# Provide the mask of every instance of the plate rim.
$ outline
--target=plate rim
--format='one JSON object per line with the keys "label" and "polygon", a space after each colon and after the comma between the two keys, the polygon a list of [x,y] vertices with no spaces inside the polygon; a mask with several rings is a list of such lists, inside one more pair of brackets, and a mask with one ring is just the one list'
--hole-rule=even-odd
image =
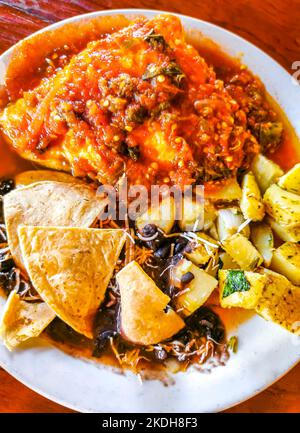
{"label": "plate rim", "polygon": [[[251,47],[260,53],[279,70],[288,77],[291,77],[287,70],[268,54],[254,44],[248,41],[242,37],[228,30],[207,21],[181,14],[165,11],[149,9],[124,8],[120,9],[112,9],[96,11],[84,14],[76,15],[54,23],[35,32],[22,39],[15,44],[0,55],[0,61],[4,60],[5,64],[16,46],[23,41],[28,39],[35,35],[57,28],[65,24],[78,21],[82,19],[87,19],[98,16],[121,15],[146,15],[169,14],[177,16],[182,20],[191,22],[191,28],[193,23],[197,25],[201,24],[205,26],[209,26],[212,30],[220,31],[226,34],[231,38],[239,40],[243,45]],[[52,395],[26,379],[17,371],[13,368],[11,368],[2,360],[0,352],[0,366],[19,381],[26,386],[44,397],[61,405],[76,411],[89,412],[89,410],[82,405],[78,404],[72,404],[65,400]],[[297,365],[300,360],[298,354],[297,359],[295,359],[279,374],[270,381],[267,381],[264,385],[249,393],[241,393],[241,399],[222,404],[221,406],[216,406],[216,410],[212,407],[210,412],[222,411],[241,403],[258,394],[270,386],[290,371],[293,367]],[[70,355],[62,354],[67,357]],[[54,350],[60,350],[56,348]]]}

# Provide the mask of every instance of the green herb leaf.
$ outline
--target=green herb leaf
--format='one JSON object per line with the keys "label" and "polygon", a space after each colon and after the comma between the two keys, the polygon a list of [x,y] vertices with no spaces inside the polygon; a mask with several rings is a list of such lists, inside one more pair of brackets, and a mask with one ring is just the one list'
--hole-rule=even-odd
{"label": "green herb leaf", "polygon": [[246,279],[244,271],[240,270],[229,270],[228,272],[222,297],[224,298],[236,292],[238,292],[249,291],[251,286],[247,279]]}
{"label": "green herb leaf", "polygon": [[144,40],[149,43],[152,47],[156,49],[158,48],[162,48],[163,50],[168,46],[163,36],[159,34],[155,34],[154,30],[152,29],[149,33],[149,34],[145,36]]}

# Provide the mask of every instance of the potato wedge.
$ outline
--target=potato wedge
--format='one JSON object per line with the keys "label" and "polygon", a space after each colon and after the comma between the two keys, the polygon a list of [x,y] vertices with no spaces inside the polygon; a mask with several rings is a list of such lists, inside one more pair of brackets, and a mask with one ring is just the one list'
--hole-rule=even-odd
{"label": "potato wedge", "polygon": [[[182,259],[176,266],[171,269],[171,280],[180,290],[177,294],[175,303],[177,311],[182,311],[183,316],[188,316],[198,309],[202,305],[204,304],[213,291],[218,286],[218,281],[203,270],[194,265],[190,260]],[[182,285],[183,277],[189,273],[191,273],[193,278],[189,283]]]}
{"label": "potato wedge", "polygon": [[219,270],[220,303],[223,308],[238,307],[248,309],[253,309],[257,304],[262,294],[263,289],[267,279],[267,276],[252,272],[247,272],[240,270]]}
{"label": "potato wedge", "polygon": [[254,159],[251,166],[251,169],[255,177],[259,187],[263,194],[273,183],[276,183],[280,176],[284,174],[283,170],[275,163],[263,155],[259,153]]}
{"label": "potato wedge", "polygon": [[153,224],[163,231],[167,234],[171,231],[175,221],[176,211],[175,202],[173,197],[163,198],[158,207],[154,207],[150,208],[144,213],[136,219],[136,225],[137,229],[141,232],[145,226],[149,224]]}
{"label": "potato wedge", "polygon": [[268,216],[267,221],[270,225],[272,229],[278,237],[282,240],[286,242],[299,242],[300,240],[300,226],[285,226],[281,225],[272,218]]}
{"label": "potato wedge", "polygon": [[191,241],[186,247],[184,254],[187,258],[197,265],[204,265],[208,262],[210,258],[214,257],[218,251],[219,246],[214,239],[206,234],[198,231],[195,235],[195,240]]}
{"label": "potato wedge", "polygon": [[259,188],[257,184],[254,176],[252,172],[248,172],[243,178],[242,183],[242,197],[240,202],[240,206],[244,217],[247,221],[249,219],[253,221],[260,221],[264,218],[265,212],[264,206],[261,194]]}
{"label": "potato wedge", "polygon": [[205,198],[213,201],[214,202],[220,201],[223,202],[228,202],[237,201],[241,199],[242,195],[242,191],[236,179],[232,178],[233,179],[229,179],[222,184],[218,189],[210,190],[207,187],[204,192],[205,194]]}
{"label": "potato wedge", "polygon": [[267,280],[261,297],[255,309],[258,314],[266,320],[276,323],[291,332],[300,335],[300,328],[299,324],[300,312],[300,291],[299,287],[293,286],[288,279],[281,275],[267,269],[265,269],[261,272],[267,276]]}
{"label": "potato wedge", "polygon": [[[241,212],[237,207],[221,209],[218,212],[217,222],[217,226],[220,242],[227,238],[238,232],[241,226],[245,221]],[[249,225],[247,225],[240,231],[245,237],[249,237],[250,233]]]}
{"label": "potato wedge", "polygon": [[300,195],[300,163],[298,163],[291,169],[281,177],[280,177],[278,181],[278,185],[282,188],[290,192],[295,193]]}
{"label": "potato wedge", "polygon": [[240,267],[242,270],[251,271],[257,268],[263,262],[263,258],[256,248],[253,245],[246,237],[239,233],[225,239],[222,243],[223,248]]}
{"label": "potato wedge", "polygon": [[274,246],[274,239],[271,227],[267,224],[263,223],[256,223],[251,226],[251,240],[254,245],[262,256],[263,257],[265,266],[270,266],[273,254]]}
{"label": "potato wedge", "polygon": [[284,190],[277,185],[274,184],[268,188],[264,195],[264,201],[267,213],[277,222],[281,225],[286,226],[300,226],[300,196],[298,195]]}
{"label": "potato wedge", "polygon": [[300,244],[290,242],[286,242],[274,251],[271,266],[273,270],[287,277],[292,283],[296,285],[300,285]]}

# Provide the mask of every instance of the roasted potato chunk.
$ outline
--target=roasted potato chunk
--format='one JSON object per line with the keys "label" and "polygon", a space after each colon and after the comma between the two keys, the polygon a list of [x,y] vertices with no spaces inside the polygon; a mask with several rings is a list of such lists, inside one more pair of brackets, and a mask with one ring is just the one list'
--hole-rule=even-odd
{"label": "roasted potato chunk", "polygon": [[182,205],[182,212],[181,218],[178,223],[181,230],[184,231],[195,231],[202,230],[204,222],[204,203],[198,202],[194,200],[189,198],[184,198]]}
{"label": "roasted potato chunk", "polygon": [[214,239],[202,232],[197,232],[195,238],[195,240],[190,242],[187,246],[184,253],[187,258],[197,265],[204,265],[208,262],[210,258],[214,257],[218,251],[219,246]]}
{"label": "roasted potato chunk", "polygon": [[273,230],[280,239],[286,242],[299,242],[300,240],[300,226],[285,226],[281,225],[272,218],[268,216],[267,221]]}
{"label": "roasted potato chunk", "polygon": [[263,155],[259,153],[254,159],[252,164],[251,169],[255,177],[261,191],[263,193],[274,183],[276,183],[280,176],[284,174],[283,170],[275,163]]}
{"label": "roasted potato chunk", "polygon": [[281,177],[280,177],[278,181],[278,185],[282,188],[290,192],[295,193],[300,195],[300,163],[298,163],[291,169]]}
{"label": "roasted potato chunk", "polygon": [[300,326],[299,322],[300,314],[300,288],[292,285],[289,280],[282,275],[272,271],[265,269],[262,272],[268,277],[261,297],[256,307],[255,308],[256,312],[266,320],[276,323],[291,332],[300,335]]}
{"label": "roasted potato chunk", "polygon": [[261,255],[248,239],[239,233],[238,233],[226,239],[222,243],[222,247],[240,267],[243,270],[251,271],[258,267],[263,262],[263,258]]}
{"label": "roasted potato chunk", "polygon": [[236,179],[232,178],[233,179],[229,179],[222,184],[219,188],[212,191],[205,189],[205,197],[215,202],[219,201],[224,202],[228,202],[237,201],[241,199],[242,195],[242,191]]}
{"label": "roasted potato chunk", "polygon": [[176,305],[177,311],[181,310],[183,315],[187,316],[191,314],[204,304],[218,284],[217,280],[188,260],[182,258],[175,267],[171,269],[171,281],[179,290],[177,294],[175,303]]}
{"label": "roasted potato chunk", "polygon": [[252,172],[248,172],[243,178],[242,185],[242,197],[240,202],[240,206],[244,217],[247,221],[249,219],[253,221],[260,221],[264,218],[265,212],[264,206],[261,194],[259,188],[257,184],[254,176]]}
{"label": "roasted potato chunk", "polygon": [[266,282],[267,276],[256,273],[230,269],[232,270],[219,270],[220,303],[223,308],[238,307],[248,309],[253,309],[257,304],[262,294],[263,289]]}
{"label": "roasted potato chunk", "polygon": [[286,191],[274,184],[267,189],[264,196],[264,201],[266,208],[266,212],[277,222],[281,225],[286,226],[296,226],[300,225],[300,196],[296,194]]}
{"label": "roasted potato chunk", "polygon": [[[240,228],[245,221],[241,212],[238,207],[236,207],[221,209],[218,211],[217,224],[217,228],[220,241],[222,241],[227,238],[237,233]],[[250,231],[248,224],[240,231],[244,236],[249,237]]]}
{"label": "roasted potato chunk", "polygon": [[263,223],[256,223],[251,226],[251,240],[254,245],[262,256],[264,260],[264,262],[267,267],[270,266],[273,254],[274,246],[274,239],[271,227],[267,224]]}
{"label": "roasted potato chunk", "polygon": [[171,231],[175,221],[176,211],[175,203],[173,197],[168,197],[163,199],[160,203],[158,207],[153,207],[149,209],[144,213],[136,219],[136,227],[141,233],[146,225],[152,224],[156,225],[156,226],[167,234]]}
{"label": "roasted potato chunk", "polygon": [[274,251],[271,266],[273,270],[287,277],[292,283],[296,285],[300,285],[300,245],[295,243],[290,242],[286,242]]}

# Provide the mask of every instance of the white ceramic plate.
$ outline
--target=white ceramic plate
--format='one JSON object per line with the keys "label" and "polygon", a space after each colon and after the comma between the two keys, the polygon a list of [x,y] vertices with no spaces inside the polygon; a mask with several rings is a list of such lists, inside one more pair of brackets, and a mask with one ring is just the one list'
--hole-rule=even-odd
{"label": "white ceramic plate", "polygon": [[[300,360],[300,339],[291,335],[275,325],[266,322],[257,315],[250,319],[238,328],[239,348],[237,354],[233,355],[225,367],[218,367],[209,374],[203,374],[191,370],[174,376],[176,384],[166,387],[159,381],[148,381],[141,385],[133,374],[120,375],[103,366],[99,366],[87,361],[73,358],[39,340],[27,350],[10,353],[0,345],[0,365],[19,380],[37,392],[61,404],[82,412],[214,412],[222,410],[249,398],[267,387],[282,376]],[[185,16],[180,16],[185,27],[198,30],[221,45],[230,55],[237,56],[243,53],[243,62],[262,79],[271,95],[279,102],[300,137],[300,87],[294,85],[288,73],[265,53],[241,38],[212,24]],[[42,31],[58,27],[67,22],[73,22],[85,17],[116,14],[142,14],[152,18],[158,11],[126,9],[101,12],[75,17],[50,26]],[[0,56],[1,64],[7,64],[12,49]],[[5,67],[0,72],[0,80],[4,77]]]}

